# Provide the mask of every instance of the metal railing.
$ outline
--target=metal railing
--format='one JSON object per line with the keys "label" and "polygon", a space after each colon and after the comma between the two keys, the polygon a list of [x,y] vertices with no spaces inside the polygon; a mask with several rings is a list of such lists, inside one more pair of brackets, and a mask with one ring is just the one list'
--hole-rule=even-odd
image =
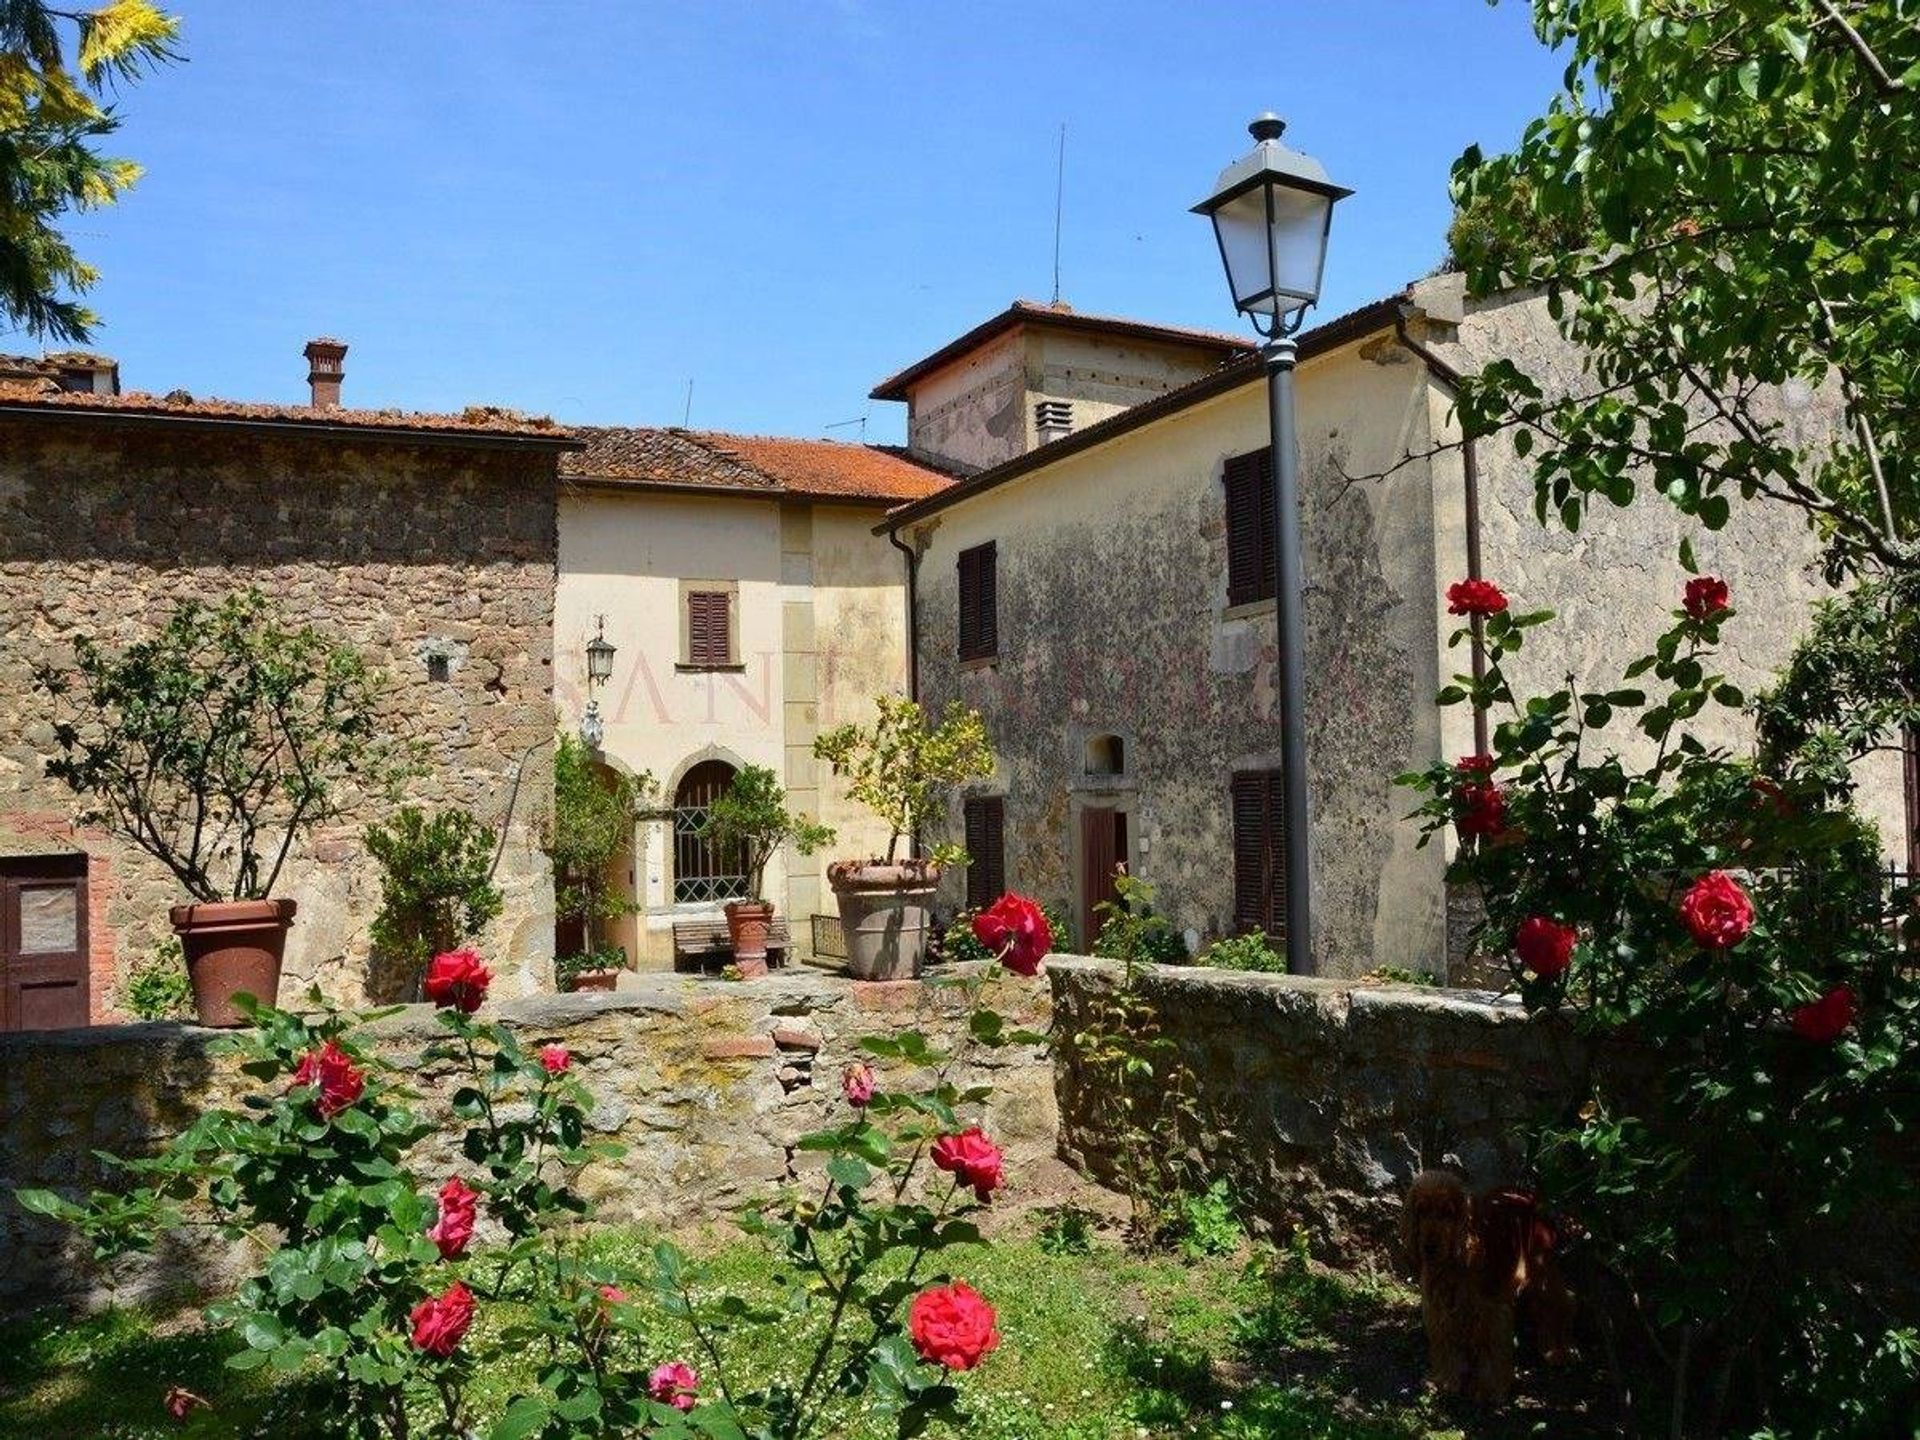
{"label": "metal railing", "polygon": [[843,927],[838,916],[815,913],[811,917],[811,935],[812,953],[817,957],[843,960],[849,959]]}

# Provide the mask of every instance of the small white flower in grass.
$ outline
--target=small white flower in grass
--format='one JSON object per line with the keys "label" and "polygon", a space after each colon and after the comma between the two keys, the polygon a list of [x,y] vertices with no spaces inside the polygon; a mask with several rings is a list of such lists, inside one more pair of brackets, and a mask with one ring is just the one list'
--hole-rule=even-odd
{"label": "small white flower in grass", "polygon": [[1233,1402],[1224,1398],[1220,1403],[1220,1407],[1222,1411],[1229,1411],[1233,1409]]}

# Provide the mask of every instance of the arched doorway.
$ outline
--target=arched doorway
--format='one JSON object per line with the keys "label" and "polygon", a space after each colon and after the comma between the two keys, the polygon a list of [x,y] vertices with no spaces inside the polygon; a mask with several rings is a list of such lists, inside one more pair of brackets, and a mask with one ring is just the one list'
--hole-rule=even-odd
{"label": "arched doorway", "polygon": [[737,770],[723,760],[711,759],[694,764],[682,777],[675,790],[673,806],[672,898],[674,905],[716,905],[745,896],[747,880],[744,861],[738,847],[717,846],[701,834],[709,806],[730,786]]}

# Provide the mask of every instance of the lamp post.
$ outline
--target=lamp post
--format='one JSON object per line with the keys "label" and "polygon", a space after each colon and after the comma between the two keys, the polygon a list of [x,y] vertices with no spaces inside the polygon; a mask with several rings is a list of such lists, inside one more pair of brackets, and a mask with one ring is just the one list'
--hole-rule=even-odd
{"label": "lamp post", "polygon": [[1236,308],[1249,317],[1263,340],[1261,351],[1268,379],[1273,480],[1275,577],[1282,732],[1288,968],[1292,974],[1313,973],[1311,905],[1311,811],[1305,747],[1305,636],[1299,482],[1293,377],[1298,351],[1293,337],[1319,294],[1333,203],[1353,192],[1332,183],[1319,163],[1280,144],[1285,122],[1266,112],[1248,126],[1256,147],[1221,173],[1213,194],[1193,210],[1211,219]]}
{"label": "lamp post", "polygon": [[611,679],[613,659],[617,648],[604,639],[604,615],[597,618],[596,636],[586,645],[588,701],[581,720],[580,733],[582,741],[589,749],[599,750],[604,738],[604,723],[600,714],[595,691]]}

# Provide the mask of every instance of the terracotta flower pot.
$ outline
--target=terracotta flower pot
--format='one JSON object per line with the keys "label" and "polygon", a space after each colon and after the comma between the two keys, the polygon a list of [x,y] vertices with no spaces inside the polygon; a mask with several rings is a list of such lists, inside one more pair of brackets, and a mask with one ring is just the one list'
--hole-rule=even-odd
{"label": "terracotta flower pot", "polygon": [[889,864],[881,861],[837,862],[828,867],[828,880],[836,896],[846,944],[849,974],[860,980],[892,980],[918,977],[932,930],[932,906],[940,875],[940,866],[929,861],[911,860]]}
{"label": "terracotta flower pot", "polygon": [[202,1026],[231,1028],[247,1024],[247,1017],[233,1004],[233,996],[244,991],[266,1005],[276,1004],[286,934],[297,910],[294,900],[259,900],[197,903],[172,907],[169,920],[180,939],[193,992],[197,1016]]}
{"label": "terracotta flower pot", "polygon": [[767,946],[774,908],[770,901],[731,901],[725,906],[735,966],[743,977],[754,978],[768,974]]}
{"label": "terracotta flower pot", "polygon": [[568,980],[568,989],[573,992],[586,991],[596,991],[611,992],[617,988],[618,969],[599,969],[578,972]]}

